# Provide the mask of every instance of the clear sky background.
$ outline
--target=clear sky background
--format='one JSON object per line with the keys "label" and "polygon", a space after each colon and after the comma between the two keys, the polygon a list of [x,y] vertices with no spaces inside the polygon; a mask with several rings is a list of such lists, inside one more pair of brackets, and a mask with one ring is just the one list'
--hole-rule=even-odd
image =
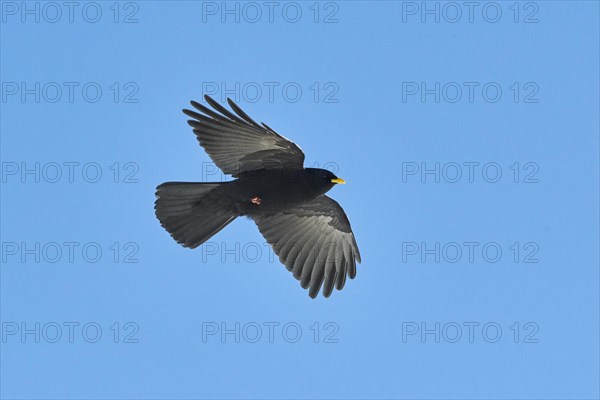
{"label": "clear sky background", "polygon": [[[1,273],[1,394],[3,398],[178,398],[599,398],[598,95],[599,7],[594,1],[476,3],[367,2],[237,3],[174,1],[42,3],[1,1],[1,61],[2,260]],[[306,153],[306,165],[329,168],[349,183],[329,192],[347,211],[363,257],[356,278],[329,298],[312,300],[270,251],[252,221],[240,218],[199,249],[179,247],[156,221],[153,208],[155,186],[165,181],[223,181],[197,142],[180,109],[210,93],[219,101],[232,96],[248,113],[298,143]]]}

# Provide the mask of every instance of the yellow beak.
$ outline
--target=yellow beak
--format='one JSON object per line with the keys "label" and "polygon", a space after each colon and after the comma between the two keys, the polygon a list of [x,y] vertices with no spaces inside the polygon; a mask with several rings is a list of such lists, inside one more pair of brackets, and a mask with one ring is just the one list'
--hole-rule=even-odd
{"label": "yellow beak", "polygon": [[332,184],[333,183],[340,184],[344,184],[346,183],[343,179],[339,178],[334,178],[336,179],[331,179]]}

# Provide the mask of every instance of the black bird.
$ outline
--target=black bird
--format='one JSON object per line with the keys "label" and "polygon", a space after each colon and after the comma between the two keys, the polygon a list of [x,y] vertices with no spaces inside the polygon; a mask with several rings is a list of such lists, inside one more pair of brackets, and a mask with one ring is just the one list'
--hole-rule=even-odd
{"label": "black bird", "polygon": [[208,96],[204,98],[214,111],[192,100],[191,105],[199,112],[183,109],[184,113],[193,119],[187,120],[199,142],[217,166],[237,180],[218,183],[165,182],[157,187],[155,209],[156,215],[162,225],[176,241],[186,247],[194,248],[202,244],[239,216],[246,216],[252,219],[281,261],[305,289],[309,288],[309,296],[315,298],[323,285],[323,296],[330,297],[334,287],[341,291],[348,275],[352,280],[356,274],[356,261],[360,262],[360,254],[347,216],[338,203],[324,194],[336,184],[346,183],[328,170],[303,167],[305,155],[296,144],[276,132],[264,123],[258,124],[229,98],[228,102],[235,114]]}

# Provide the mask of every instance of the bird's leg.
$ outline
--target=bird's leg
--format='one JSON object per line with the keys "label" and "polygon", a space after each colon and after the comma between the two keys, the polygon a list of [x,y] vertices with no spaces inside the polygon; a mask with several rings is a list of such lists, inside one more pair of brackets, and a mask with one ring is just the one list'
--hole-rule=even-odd
{"label": "bird's leg", "polygon": [[261,204],[261,200],[259,196],[256,196],[252,197],[250,201],[254,204],[259,205]]}

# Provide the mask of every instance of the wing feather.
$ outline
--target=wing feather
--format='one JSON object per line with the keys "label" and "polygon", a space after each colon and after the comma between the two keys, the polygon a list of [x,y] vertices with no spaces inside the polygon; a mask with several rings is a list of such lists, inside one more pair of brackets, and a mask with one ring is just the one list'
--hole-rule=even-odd
{"label": "wing feather", "polygon": [[210,97],[205,95],[206,101],[213,109],[194,101],[190,103],[197,111],[183,109],[184,113],[191,118],[188,122],[201,145],[212,159],[214,163],[226,173],[238,177],[241,173],[263,169],[303,169],[304,155],[301,149],[294,143],[276,132],[264,123],[259,124],[230,99],[227,99],[233,113]]}
{"label": "wing feather", "polygon": [[346,277],[353,279],[356,275],[356,261],[360,262],[360,256],[354,235],[351,229],[350,224],[343,210],[338,203],[326,196],[322,196],[312,201],[295,207],[286,211],[267,215],[257,215],[252,217],[256,223],[260,231],[286,267],[300,283],[302,287],[309,290],[309,296],[315,298],[321,289],[324,296],[329,298],[334,288],[340,290],[345,286]]}

